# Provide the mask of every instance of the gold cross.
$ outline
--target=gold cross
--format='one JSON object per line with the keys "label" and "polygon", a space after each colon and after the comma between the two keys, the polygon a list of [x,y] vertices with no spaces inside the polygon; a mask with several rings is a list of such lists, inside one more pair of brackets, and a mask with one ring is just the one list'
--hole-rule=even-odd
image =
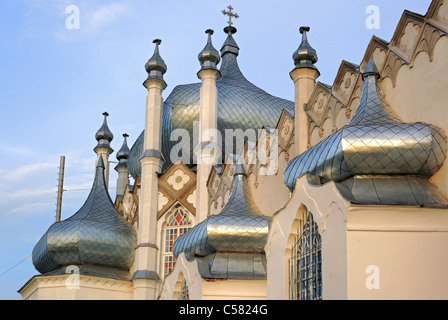
{"label": "gold cross", "polygon": [[230,27],[231,27],[233,23],[232,22],[232,17],[236,18],[235,19],[239,18],[239,15],[237,13],[233,13],[232,10],[234,9],[233,7],[229,5],[227,8],[229,9],[229,11],[223,10],[222,9],[222,13],[225,15],[227,15],[229,16],[229,20],[228,22]]}

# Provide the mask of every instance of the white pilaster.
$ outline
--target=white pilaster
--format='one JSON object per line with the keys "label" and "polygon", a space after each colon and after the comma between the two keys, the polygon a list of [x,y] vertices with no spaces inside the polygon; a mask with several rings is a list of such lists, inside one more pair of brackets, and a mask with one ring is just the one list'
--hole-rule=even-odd
{"label": "white pilaster", "polygon": [[320,74],[316,69],[308,68],[295,68],[290,74],[291,78],[294,82],[295,88],[295,118],[294,122],[295,128],[295,156],[297,156],[308,149],[308,116],[305,110],[305,106],[308,102],[315,87],[316,81]]}
{"label": "white pilaster", "polygon": [[199,143],[195,152],[197,160],[197,200],[196,210],[197,224],[208,218],[209,208],[209,194],[207,186],[207,182],[211,169],[217,162],[220,153],[218,149],[220,147],[219,134],[217,128],[217,101],[218,97],[217,92],[216,81],[220,76],[219,70],[214,69],[204,69],[197,73],[202,82],[202,86],[200,92],[200,132]]}

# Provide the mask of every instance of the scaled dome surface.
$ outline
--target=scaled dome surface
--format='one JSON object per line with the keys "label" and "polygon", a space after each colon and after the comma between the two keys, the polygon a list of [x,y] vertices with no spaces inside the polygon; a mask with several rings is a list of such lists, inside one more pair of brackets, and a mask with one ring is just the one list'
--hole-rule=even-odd
{"label": "scaled dome surface", "polygon": [[55,271],[62,267],[72,266],[70,265],[108,268],[112,270],[120,270],[129,271],[133,264],[137,237],[134,228],[122,218],[114,206],[106,188],[104,176],[104,161],[99,157],[95,178],[90,194],[81,209],[70,218],[52,225],[35,246],[32,255],[33,264],[38,271],[43,274]]}
{"label": "scaled dome surface", "polygon": [[[225,129],[240,129],[244,132],[248,129],[253,129],[258,134],[258,130],[264,126],[275,127],[283,109],[294,115],[294,102],[273,96],[248,81],[239,69],[237,59],[239,48],[232,35],[237,30],[234,28],[229,32],[227,38],[222,47],[221,52],[222,61],[220,69],[221,77],[217,80],[218,100],[218,129],[225,143]],[[199,120],[200,96],[201,83],[196,83],[176,86],[164,103],[162,126],[162,153],[165,159],[165,168],[178,159],[169,159],[172,147],[190,149],[190,164],[194,164],[193,156],[197,141],[193,137],[193,130],[194,122]],[[129,166],[130,174],[135,178],[141,174],[141,165],[139,161],[143,153],[144,133],[143,131],[131,149],[129,159]],[[176,129],[184,129],[190,134],[190,141],[170,141],[171,132]],[[234,153],[238,150],[226,150],[222,148],[222,157],[229,153]],[[242,142],[237,140],[233,145],[237,145]]]}

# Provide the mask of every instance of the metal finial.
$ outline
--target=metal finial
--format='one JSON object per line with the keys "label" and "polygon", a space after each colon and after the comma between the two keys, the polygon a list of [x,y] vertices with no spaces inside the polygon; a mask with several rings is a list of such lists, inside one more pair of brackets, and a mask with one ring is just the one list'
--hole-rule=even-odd
{"label": "metal finial", "polygon": [[212,29],[208,29],[204,32],[209,35],[210,35],[210,36],[214,34],[214,31]]}
{"label": "metal finial", "polygon": [[123,134],[124,139],[125,138],[129,138],[129,136],[126,132],[125,134]]}
{"label": "metal finial", "polygon": [[108,112],[104,112],[102,115],[106,117],[110,116],[109,115],[109,113]]}
{"label": "metal finial", "polygon": [[299,30],[301,34],[303,34],[310,31],[310,27],[308,26],[301,26]]}
{"label": "metal finial", "polygon": [[232,19],[233,16],[235,19],[239,18],[239,15],[237,13],[233,13],[232,11],[234,8],[230,5],[227,7],[229,10],[230,11],[222,10],[223,15],[224,14],[229,16],[229,20],[228,22],[230,28],[233,24]]}
{"label": "metal finial", "polygon": [[159,45],[163,42],[162,41],[161,39],[156,39],[152,41],[154,42],[152,43]]}

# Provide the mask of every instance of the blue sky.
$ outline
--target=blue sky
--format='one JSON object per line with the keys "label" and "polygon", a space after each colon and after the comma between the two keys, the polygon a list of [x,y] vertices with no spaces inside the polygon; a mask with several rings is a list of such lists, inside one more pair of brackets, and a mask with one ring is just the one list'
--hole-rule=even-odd
{"label": "blue sky", "polygon": [[[240,17],[234,22],[239,32],[234,36],[240,48],[239,65],[246,78],[271,94],[293,101],[294,89],[289,73],[293,67],[292,54],[300,43],[299,26],[310,25],[309,41],[319,54],[318,68],[321,74],[319,81],[332,85],[342,59],[359,64],[373,34],[389,42],[404,9],[425,15],[431,0],[340,0],[303,1],[299,0],[268,1],[264,0],[188,0],[100,0],[2,0],[0,14],[0,193],[0,299],[21,299],[17,292],[36,272],[29,258],[5,274],[2,274],[31,254],[38,240],[54,221],[59,160],[61,155],[66,155],[66,161],[62,218],[68,218],[81,207],[87,196],[93,180],[95,156],[93,149],[97,143],[93,137],[102,124],[102,112],[109,111],[109,126],[115,136],[112,146],[118,152],[122,143],[121,135],[126,132],[131,146],[144,127],[144,120],[146,92],[142,84],[146,76],[144,65],[153,53],[152,39],[159,38],[163,40],[160,51],[168,67],[165,77],[168,87],[164,93],[165,99],[176,85],[197,82],[196,74],[199,69],[198,54],[206,43],[205,29],[214,29],[213,44],[219,50],[226,36],[222,31],[228,19],[220,12],[231,4]],[[376,5],[380,11],[380,29],[366,28],[366,7]],[[66,8],[71,5],[78,6],[80,15],[79,29],[68,30]],[[116,172],[111,169],[110,186],[111,197],[115,197]]]}

